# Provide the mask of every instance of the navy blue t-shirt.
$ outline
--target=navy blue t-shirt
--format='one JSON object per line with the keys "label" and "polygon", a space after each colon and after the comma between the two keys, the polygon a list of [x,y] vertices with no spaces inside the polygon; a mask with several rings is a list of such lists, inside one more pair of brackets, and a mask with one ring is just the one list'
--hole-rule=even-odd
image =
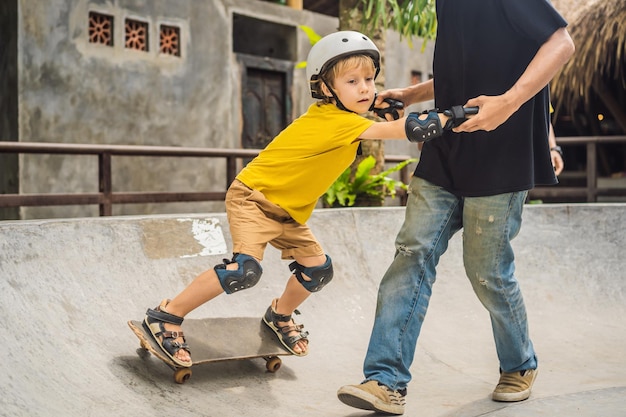
{"label": "navy blue t-shirt", "polygon": [[[435,106],[442,110],[465,103],[468,99],[483,95],[501,95],[511,88],[522,74],[541,46],[558,29],[568,24],[547,0],[437,0],[438,27],[434,58]],[[549,115],[549,90],[547,86],[527,102],[502,125],[490,132],[456,133],[447,130],[443,136],[425,144],[415,174],[459,196],[475,197],[527,190],[538,184],[553,184],[557,182],[551,162],[548,141]]]}

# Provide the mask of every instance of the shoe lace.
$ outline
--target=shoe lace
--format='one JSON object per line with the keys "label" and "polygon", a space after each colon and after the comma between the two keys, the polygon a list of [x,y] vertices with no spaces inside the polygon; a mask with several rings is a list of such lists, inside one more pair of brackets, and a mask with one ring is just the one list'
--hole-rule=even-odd
{"label": "shoe lace", "polygon": [[391,402],[398,405],[405,405],[406,400],[405,399],[406,393],[406,389],[402,390],[404,392],[402,392],[398,390],[394,391],[384,385],[381,385],[382,389],[386,391],[388,394]]}

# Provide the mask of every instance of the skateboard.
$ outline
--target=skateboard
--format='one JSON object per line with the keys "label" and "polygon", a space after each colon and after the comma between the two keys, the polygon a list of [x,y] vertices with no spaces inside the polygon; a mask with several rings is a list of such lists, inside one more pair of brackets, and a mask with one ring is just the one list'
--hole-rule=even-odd
{"label": "skateboard", "polygon": [[265,358],[267,371],[274,373],[281,367],[282,361],[279,356],[293,355],[282,347],[276,336],[262,321],[260,317],[234,317],[226,318],[186,319],[182,326],[183,331],[191,352],[193,362],[191,367],[182,367],[174,362],[165,354],[149,332],[143,326],[141,321],[131,320],[127,323],[140,342],[140,350],[150,353],[174,370],[174,379],[176,383],[183,384],[191,377],[193,367],[207,363],[258,358]]}

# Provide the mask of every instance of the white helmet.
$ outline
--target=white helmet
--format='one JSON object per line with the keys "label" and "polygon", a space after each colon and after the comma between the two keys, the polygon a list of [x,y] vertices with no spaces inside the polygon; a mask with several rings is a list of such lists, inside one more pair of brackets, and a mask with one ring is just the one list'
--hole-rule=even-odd
{"label": "white helmet", "polygon": [[306,75],[309,82],[309,87],[313,98],[320,99],[325,98],[313,86],[312,82],[317,80],[322,72],[328,69],[339,60],[348,56],[361,54],[368,55],[373,59],[376,70],[375,78],[378,74],[380,69],[380,53],[374,42],[361,33],[354,31],[339,31],[326,36],[313,45],[308,55],[306,69]]}

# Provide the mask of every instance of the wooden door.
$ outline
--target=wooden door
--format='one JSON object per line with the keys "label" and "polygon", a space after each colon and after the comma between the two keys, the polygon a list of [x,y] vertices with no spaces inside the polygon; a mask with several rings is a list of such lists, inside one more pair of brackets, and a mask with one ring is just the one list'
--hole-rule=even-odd
{"label": "wooden door", "polygon": [[262,149],[287,125],[286,108],[286,74],[282,72],[248,67],[246,71],[246,83],[243,87],[242,101],[243,120],[242,148]]}

